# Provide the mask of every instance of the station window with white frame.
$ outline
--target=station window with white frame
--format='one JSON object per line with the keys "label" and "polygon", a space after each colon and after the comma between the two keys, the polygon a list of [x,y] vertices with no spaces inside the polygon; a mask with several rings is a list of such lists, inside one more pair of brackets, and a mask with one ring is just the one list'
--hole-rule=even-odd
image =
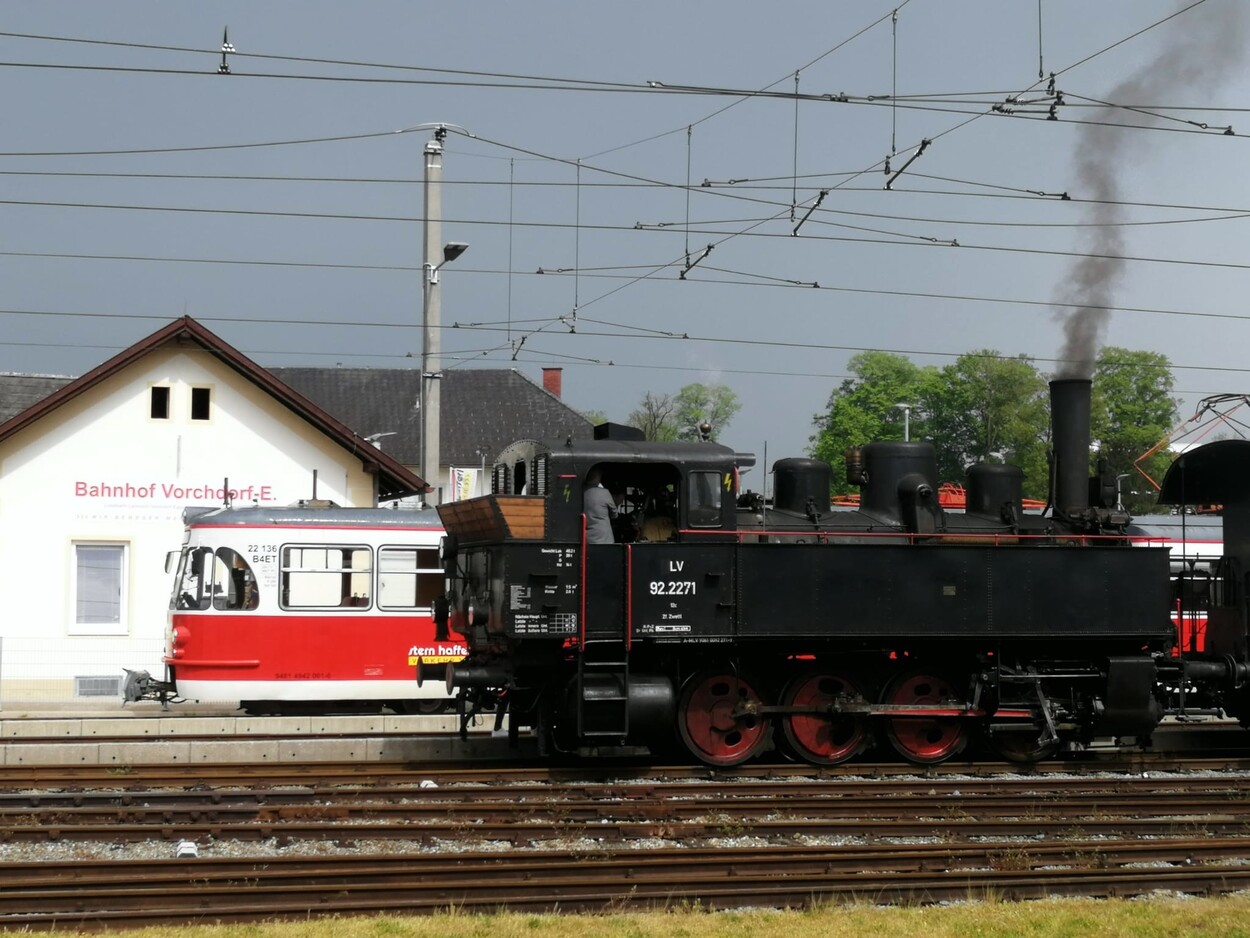
{"label": "station window with white frame", "polygon": [[73,572],[70,635],[123,635],[128,633],[127,596],[127,575],[128,545],[123,542],[97,542],[79,541],[73,543]]}

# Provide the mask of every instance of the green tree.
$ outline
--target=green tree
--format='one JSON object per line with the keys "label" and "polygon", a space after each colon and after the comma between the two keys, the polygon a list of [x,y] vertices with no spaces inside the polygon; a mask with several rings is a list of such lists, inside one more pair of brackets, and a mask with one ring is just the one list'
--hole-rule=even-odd
{"label": "green tree", "polygon": [[671,441],[676,439],[676,403],[673,397],[667,394],[658,394],[648,391],[640,403],[627,417],[628,424],[643,431],[645,438],[650,441]]}
{"label": "green tree", "polygon": [[[1156,504],[1156,491],[1135,467],[1135,461],[1161,440],[1178,421],[1177,401],[1172,397],[1174,383],[1169,358],[1159,353],[1106,346],[1099,353],[1095,366],[1092,394],[1091,434],[1096,442],[1098,458],[1106,460],[1108,469],[1118,475],[1126,475],[1121,481],[1122,502],[1132,513],[1146,513]],[[1142,469],[1157,481],[1161,481],[1171,460],[1167,452],[1160,452],[1143,462]]]}
{"label": "green tree", "polygon": [[676,439],[693,440],[701,439],[700,425],[710,424],[710,439],[719,441],[721,433],[742,407],[736,395],[728,386],[696,383],[684,386],[675,397]]}
{"label": "green tree", "polygon": [[919,367],[902,355],[871,350],[853,356],[847,364],[852,375],[831,393],[826,411],[813,417],[816,433],[810,437],[809,454],[833,465],[833,494],[845,494],[851,490],[841,469],[846,449],[877,440],[903,438],[905,415],[899,404],[912,405],[907,418],[911,439],[923,439],[928,431],[928,414],[923,402],[929,394],[928,385],[937,378],[936,369]]}
{"label": "green tree", "polygon": [[941,369],[940,380],[928,383],[924,405],[929,415],[929,428],[938,451],[939,476],[945,481],[961,481],[968,466],[978,462],[1005,463],[1018,466],[1025,472],[1025,496],[1045,498],[1048,476],[1046,454],[1049,432],[1047,382],[1027,356],[1004,358],[995,350],[983,349],[960,356],[955,362]]}
{"label": "green tree", "polygon": [[699,426],[705,422],[711,425],[711,439],[715,440],[742,407],[736,395],[728,386],[694,383],[685,386],[674,395],[647,392],[628,418],[629,424],[642,430],[647,440],[657,441],[700,440]]}

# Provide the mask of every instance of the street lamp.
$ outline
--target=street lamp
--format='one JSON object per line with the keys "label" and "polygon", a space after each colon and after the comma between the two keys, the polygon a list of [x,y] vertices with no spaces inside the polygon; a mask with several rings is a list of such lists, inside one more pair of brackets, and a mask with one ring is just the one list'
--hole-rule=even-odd
{"label": "street lamp", "polygon": [[463,242],[449,242],[441,247],[441,261],[438,254],[441,237],[441,188],[442,144],[447,129],[440,127],[425,148],[423,277],[422,313],[423,329],[420,414],[421,426],[421,478],[434,488],[434,504],[439,502],[440,454],[440,381],[441,376],[440,349],[441,345],[439,283],[438,272],[443,266],[459,257],[469,246]]}
{"label": "street lamp", "polygon": [[903,410],[904,417],[904,442],[909,441],[910,431],[909,423],[910,413],[913,405],[909,403],[896,403],[894,408]]}
{"label": "street lamp", "polygon": [[438,283],[438,271],[446,264],[456,259],[468,249],[469,245],[464,242],[448,242],[443,247],[443,261],[430,269],[428,263],[425,268],[427,285],[433,285]]}

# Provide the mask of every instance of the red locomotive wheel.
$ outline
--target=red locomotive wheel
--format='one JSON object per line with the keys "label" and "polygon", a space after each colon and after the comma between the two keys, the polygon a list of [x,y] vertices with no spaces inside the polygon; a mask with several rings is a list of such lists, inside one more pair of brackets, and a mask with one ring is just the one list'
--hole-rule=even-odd
{"label": "red locomotive wheel", "polygon": [[[961,752],[967,741],[967,721],[956,717],[925,716],[921,717],[891,716],[886,719],[887,737],[896,751],[909,761],[920,764],[937,764]],[[953,691],[949,682],[935,674],[912,672],[900,675],[887,686],[882,698],[883,703],[895,705],[926,706],[941,708],[962,706],[961,697]]]}
{"label": "red locomotive wheel", "polygon": [[[868,739],[867,721],[863,715],[787,714],[782,719],[784,738],[796,757],[813,764],[832,765],[851,759],[862,751]],[[783,706],[824,709],[840,701],[863,703],[863,697],[857,686],[847,678],[832,673],[814,672],[791,681],[783,697]]]}
{"label": "red locomotive wheel", "polygon": [[762,698],[749,680],[738,675],[720,672],[706,672],[691,679],[684,688],[678,709],[678,728],[682,741],[693,756],[706,764],[721,766],[731,766],[741,764],[760,752],[768,741],[768,721],[756,711],[762,704]]}

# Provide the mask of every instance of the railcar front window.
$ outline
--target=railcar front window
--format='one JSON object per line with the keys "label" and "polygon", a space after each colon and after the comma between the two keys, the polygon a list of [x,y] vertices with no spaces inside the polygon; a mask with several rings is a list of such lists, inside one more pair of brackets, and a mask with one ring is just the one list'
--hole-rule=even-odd
{"label": "railcar front window", "polygon": [[315,608],[338,607],[354,609],[368,609],[372,600],[372,550],[366,546],[291,545],[282,548],[281,589],[282,605],[287,608]]}
{"label": "railcar front window", "polygon": [[259,602],[259,592],[254,574],[243,555],[230,548],[219,548],[216,552],[214,563],[214,572],[213,607],[219,610],[246,610],[255,609]]}
{"label": "railcar front window", "polygon": [[437,548],[410,548],[384,547],[379,550],[378,602],[379,608],[391,610],[410,610],[416,608],[428,609],[443,592],[443,570],[440,564]]}
{"label": "railcar front window", "polygon": [[174,601],[174,608],[181,610],[200,610],[209,608],[212,603],[212,564],[213,550],[209,547],[200,547],[190,549],[184,552],[176,578]]}

